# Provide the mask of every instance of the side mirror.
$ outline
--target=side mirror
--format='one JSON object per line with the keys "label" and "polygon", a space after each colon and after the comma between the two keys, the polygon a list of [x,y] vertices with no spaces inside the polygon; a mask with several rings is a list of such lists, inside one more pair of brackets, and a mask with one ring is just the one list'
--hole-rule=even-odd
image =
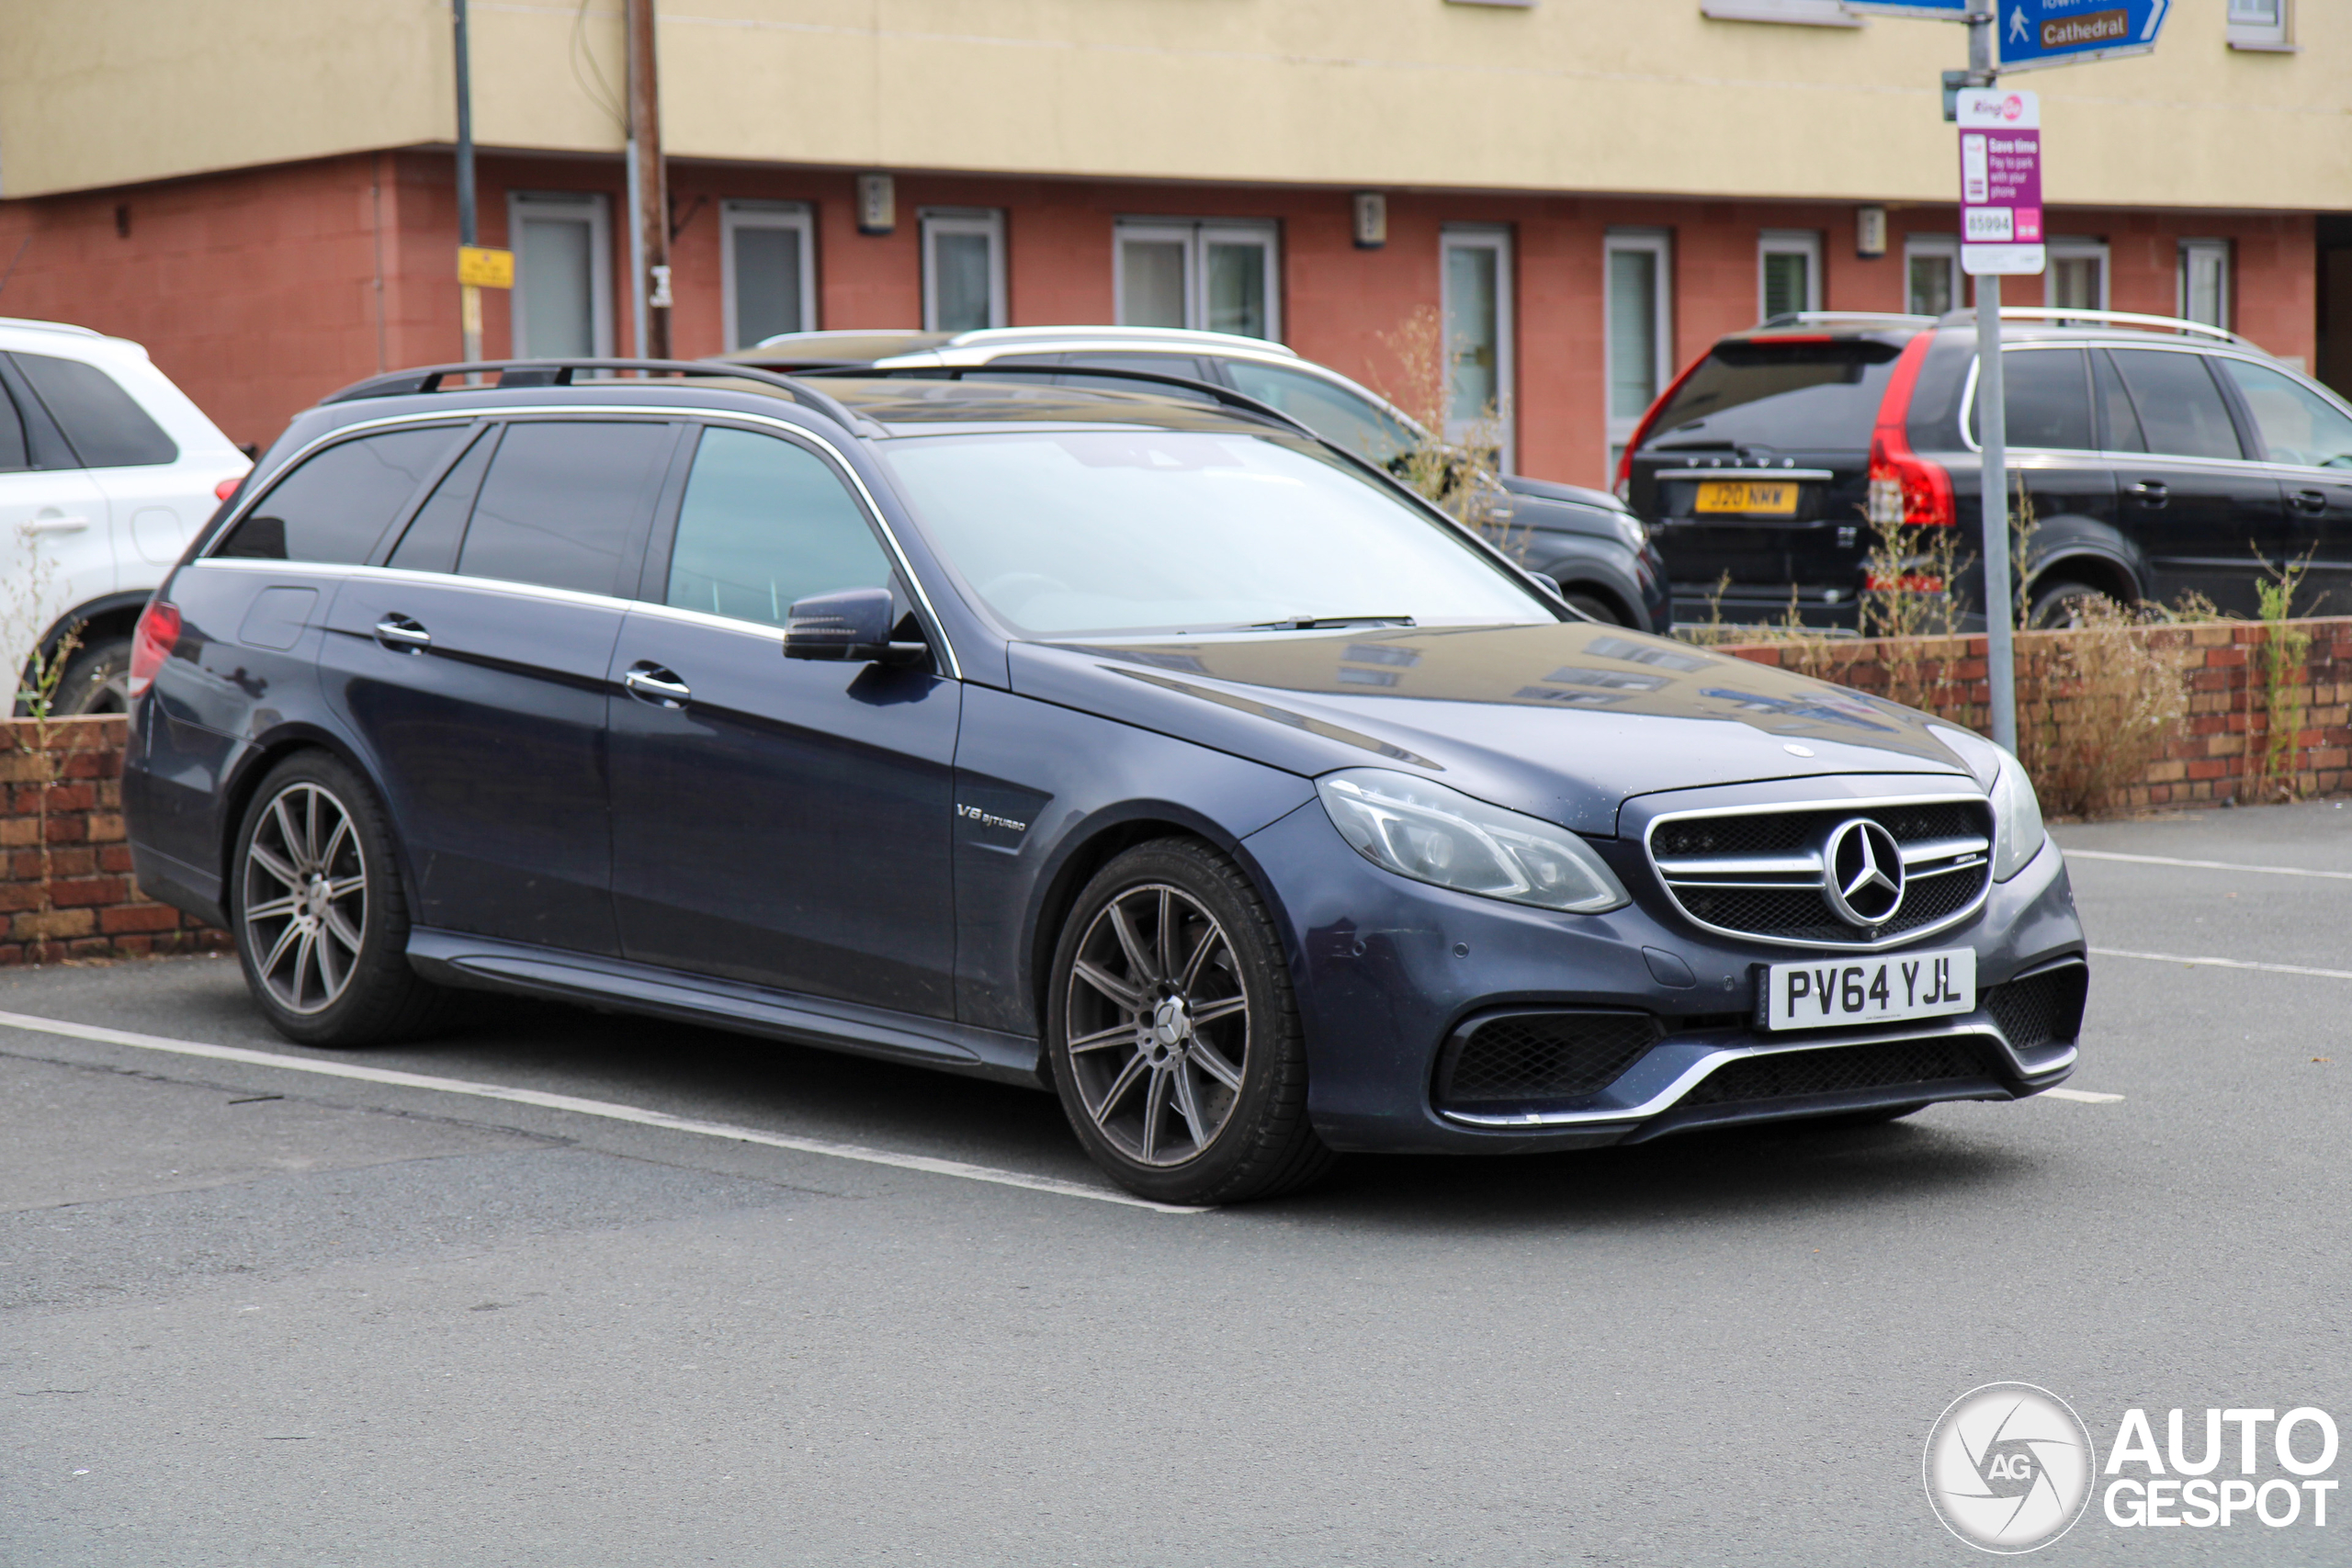
{"label": "side mirror", "polygon": [[893,642],[890,637],[894,598],[888,589],[855,589],[818,595],[794,602],[789,608],[782,649],[786,658],[906,666],[921,663],[930,651],[923,642]]}
{"label": "side mirror", "polygon": [[1527,574],[1538,584],[1552,594],[1555,599],[1564,598],[1562,586],[1556,579],[1548,573],[1537,571],[1531,571]]}

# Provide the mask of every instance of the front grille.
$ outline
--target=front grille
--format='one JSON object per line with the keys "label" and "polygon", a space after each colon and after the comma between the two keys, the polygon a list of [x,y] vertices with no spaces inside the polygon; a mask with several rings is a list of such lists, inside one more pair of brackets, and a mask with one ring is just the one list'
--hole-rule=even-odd
{"label": "front grille", "polygon": [[2080,964],[2070,964],[1989,988],[1982,1000],[2014,1049],[2024,1050],[2075,1041],[2079,1034],[2086,998],[2087,968]]}
{"label": "front grille", "polygon": [[[1656,824],[1648,838],[1649,854],[1667,891],[1690,917],[1713,929],[1783,943],[1841,948],[1878,947],[1958,920],[1980,903],[1989,886],[1992,821],[1986,803],[1964,796],[1858,805],[1826,805],[1671,818]],[[1839,826],[1860,817],[1886,829],[1904,855],[1905,888],[1902,903],[1876,927],[1857,927],[1839,918],[1822,891],[1824,856],[1831,836]]]}
{"label": "front grille", "polygon": [[1743,1058],[1730,1063],[1703,1080],[1679,1103],[1686,1107],[1778,1100],[1863,1089],[1915,1085],[1927,1086],[1987,1076],[1975,1052],[1961,1040],[1929,1040],[1780,1053]]}
{"label": "front grille", "polygon": [[1657,1019],[1636,1011],[1563,1011],[1510,1014],[1489,1018],[1458,1032],[1449,1041],[1439,1066],[1435,1097],[1440,1107],[1456,1110],[1575,1099],[1596,1093],[1620,1077],[1663,1036]]}

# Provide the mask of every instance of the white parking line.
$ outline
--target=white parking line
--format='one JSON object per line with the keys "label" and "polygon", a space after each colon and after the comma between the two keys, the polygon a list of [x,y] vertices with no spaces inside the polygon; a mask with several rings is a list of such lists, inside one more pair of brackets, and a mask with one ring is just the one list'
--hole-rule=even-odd
{"label": "white parking line", "polygon": [[654,1110],[534,1090],[151,1035],[34,1015],[0,1011],[0,1026],[146,1050],[510,1102],[725,1140],[1172,1213],[1203,1213],[1208,1209],[1156,1202],[1111,1190],[960,1162],[680,1117]]}
{"label": "white parking line", "polygon": [[2063,1100],[2088,1103],[2109,1103],[2120,1101],[2125,1098],[2119,1094],[2080,1090],[2062,1087],[2043,1090],[2036,1098]]}
{"label": "white parking line", "polygon": [[2326,879],[2352,881],[2352,873],[2179,858],[2086,850],[2065,849],[2064,852],[2067,860],[2093,860],[2201,869],[2208,869]]}
{"label": "white parking line", "polygon": [[2352,971],[2245,961],[2210,956],[2194,956],[2098,948],[2088,949],[2093,955],[2177,964],[2191,966],[2207,966],[2348,980],[2352,980]]}

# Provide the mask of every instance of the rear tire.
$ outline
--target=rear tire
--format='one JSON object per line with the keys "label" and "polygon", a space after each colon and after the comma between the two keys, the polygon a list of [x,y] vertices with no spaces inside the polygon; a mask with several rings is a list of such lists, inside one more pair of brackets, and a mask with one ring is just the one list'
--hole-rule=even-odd
{"label": "rear tire", "polygon": [[2115,603],[2110,597],[2095,589],[2075,581],[2057,581],[2036,587],[2031,597],[2027,624],[2030,629],[2063,629],[2076,624],[2082,605],[2089,602],[2109,606]]}
{"label": "rear tire", "polygon": [[1566,589],[1561,596],[1571,606],[1602,625],[1623,626],[1630,626],[1631,622],[1609,602],[1590,592],[1576,589]]}
{"label": "rear tire", "polygon": [[255,791],[241,823],[225,889],[231,928],[249,989],[271,1026],[289,1040],[313,1046],[349,1048],[382,1043],[424,1033],[439,1015],[446,993],[416,975],[404,956],[410,924],[398,859],[386,814],[367,783],[341,761],[323,751],[308,750],[274,765]]}
{"label": "rear tire", "polygon": [[58,717],[127,713],[130,641],[126,637],[95,638],[70,657],[55,687],[51,710]]}
{"label": "rear tire", "polygon": [[1054,1084],[1080,1143],[1115,1183],[1141,1196],[1175,1204],[1227,1204],[1292,1191],[1323,1176],[1337,1161],[1308,1124],[1304,1032],[1277,931],[1254,889],[1230,860],[1195,840],[1168,838],[1117,855],[1085,886],[1065,922],[1050,968],[1046,1044]]}

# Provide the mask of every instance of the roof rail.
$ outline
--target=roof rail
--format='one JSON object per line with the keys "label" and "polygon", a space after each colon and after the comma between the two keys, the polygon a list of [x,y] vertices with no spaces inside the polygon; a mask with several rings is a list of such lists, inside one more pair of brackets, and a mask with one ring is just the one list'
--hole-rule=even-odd
{"label": "roof rail", "polygon": [[[2063,307],[2004,307],[1999,311],[2002,320],[2043,321],[2153,328],[2221,340],[2269,355],[2259,345],[2232,331],[2188,319],[2132,312]],[[1939,319],[1942,325],[1973,325],[1977,315],[1973,308],[1955,310]]]}
{"label": "roof rail", "polygon": [[1004,367],[985,365],[885,367],[831,367],[805,372],[803,376],[922,380],[962,380],[970,376],[1039,375],[1069,375],[1098,378],[1114,378],[1165,385],[1207,394],[1225,406],[1272,421],[1319,442],[1326,439],[1301,421],[1255,399],[1213,383],[1156,372],[1088,366]]}
{"label": "roof rail", "polygon": [[1139,327],[1097,323],[1067,323],[1044,325],[970,329],[951,335],[941,348],[988,346],[1092,338],[1199,350],[1240,347],[1295,359],[1297,352],[1283,343],[1247,335],[1196,329]]}
{"label": "roof rail", "polygon": [[91,337],[102,337],[108,335],[93,329],[75,324],[28,318],[0,317],[0,327],[46,331]]}
{"label": "roof rail", "polygon": [[1843,321],[1874,321],[1894,324],[1927,326],[1936,324],[1937,318],[1922,314],[1853,310],[1781,312],[1758,323],[1758,328],[1775,328],[1780,326],[1818,324]]}
{"label": "roof rail", "polygon": [[[577,371],[633,371],[761,382],[790,393],[796,400],[822,412],[846,427],[855,428],[858,416],[837,400],[797,378],[751,366],[715,361],[620,358],[552,358],[470,362],[421,367],[370,378],[344,388],[320,400],[322,405],[374,398],[426,394],[447,389],[507,389],[574,386]],[[450,378],[497,372],[497,381],[490,388],[444,388]]]}

